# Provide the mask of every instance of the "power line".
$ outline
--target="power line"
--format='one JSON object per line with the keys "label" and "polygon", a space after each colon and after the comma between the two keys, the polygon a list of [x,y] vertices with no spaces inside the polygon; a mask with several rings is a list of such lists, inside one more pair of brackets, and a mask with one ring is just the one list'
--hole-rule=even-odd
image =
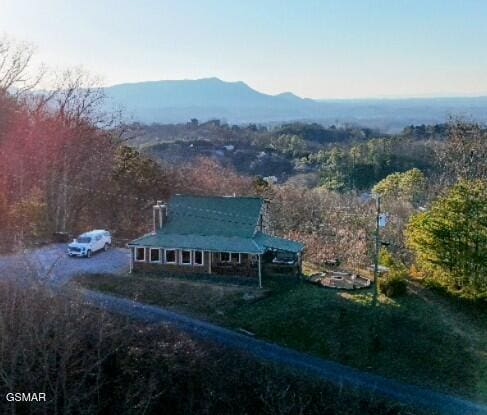
{"label": "power line", "polygon": [[[90,188],[69,183],[58,183],[57,186],[64,187],[72,188],[85,191],[87,192],[91,192],[100,194],[104,196],[111,196],[122,199],[130,199],[147,202],[152,204],[156,202],[157,198],[151,199],[143,198],[141,197],[122,194],[113,193],[105,191],[97,190]],[[25,176],[18,175],[11,173],[6,173],[6,176],[14,177],[18,179],[25,179]],[[41,180],[39,177],[38,179],[40,182]]]}

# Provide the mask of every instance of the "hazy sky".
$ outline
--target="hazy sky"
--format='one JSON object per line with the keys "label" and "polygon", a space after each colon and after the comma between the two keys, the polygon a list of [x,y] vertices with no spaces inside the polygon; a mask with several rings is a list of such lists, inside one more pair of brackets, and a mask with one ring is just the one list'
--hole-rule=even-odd
{"label": "hazy sky", "polygon": [[400,96],[487,95],[487,0],[299,0],[225,0],[174,1],[154,0],[0,0],[0,31],[19,39],[33,42],[37,47],[37,59],[57,69],[79,65],[93,73],[102,76],[106,84],[148,80],[217,77],[230,81],[242,80],[258,90],[269,93],[291,91],[301,96],[316,98],[338,98]]}

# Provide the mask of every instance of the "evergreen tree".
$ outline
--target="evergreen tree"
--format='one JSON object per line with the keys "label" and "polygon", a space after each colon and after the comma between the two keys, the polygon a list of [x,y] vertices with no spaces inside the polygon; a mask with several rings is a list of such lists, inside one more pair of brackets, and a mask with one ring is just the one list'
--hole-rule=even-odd
{"label": "evergreen tree", "polygon": [[414,168],[403,173],[394,173],[389,175],[374,186],[372,191],[379,194],[384,197],[395,198],[402,198],[413,203],[417,203],[421,200],[424,193],[426,181],[424,174],[418,168]]}
{"label": "evergreen tree", "polygon": [[487,298],[487,181],[479,180],[462,180],[452,187],[448,193],[434,202],[429,211],[417,214],[412,217],[406,229],[407,244],[416,255],[418,265],[440,283],[463,291],[465,295],[481,298]]}

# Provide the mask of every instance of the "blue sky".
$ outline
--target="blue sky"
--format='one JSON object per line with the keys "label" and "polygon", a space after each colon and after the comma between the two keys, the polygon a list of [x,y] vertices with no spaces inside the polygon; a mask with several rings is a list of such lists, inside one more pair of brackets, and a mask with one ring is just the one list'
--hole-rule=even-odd
{"label": "blue sky", "polygon": [[0,0],[0,31],[21,40],[32,41],[37,47],[37,60],[57,69],[81,65],[93,74],[100,75],[106,84],[148,80],[217,77],[230,81],[242,80],[258,90],[269,93],[291,91],[301,96],[316,98],[340,98],[487,95],[487,54],[484,49],[487,39],[487,0],[299,0],[293,1],[261,0],[229,1],[203,0],[196,1],[110,0]]}

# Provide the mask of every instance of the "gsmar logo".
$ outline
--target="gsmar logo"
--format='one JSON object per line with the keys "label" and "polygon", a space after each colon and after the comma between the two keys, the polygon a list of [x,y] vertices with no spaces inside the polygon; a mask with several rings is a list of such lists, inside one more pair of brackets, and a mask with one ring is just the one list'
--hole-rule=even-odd
{"label": "gsmar logo", "polygon": [[7,401],[12,402],[45,402],[46,400],[46,393],[7,393],[5,397]]}

